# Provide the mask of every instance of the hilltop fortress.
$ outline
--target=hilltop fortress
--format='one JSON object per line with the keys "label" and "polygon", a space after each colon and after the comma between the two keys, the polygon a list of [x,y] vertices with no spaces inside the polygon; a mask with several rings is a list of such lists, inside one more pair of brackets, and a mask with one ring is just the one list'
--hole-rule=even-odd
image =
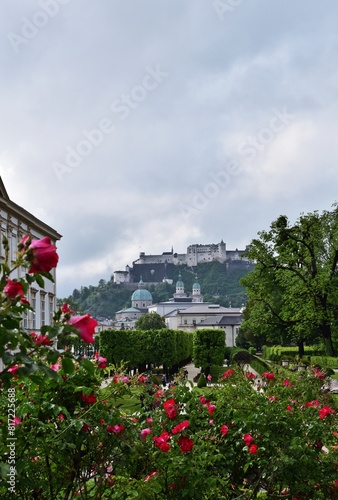
{"label": "hilltop fortress", "polygon": [[147,255],[143,252],[140,252],[138,260],[133,261],[133,267],[126,266],[125,271],[114,271],[114,280],[116,284],[129,283],[137,283],[142,279],[146,283],[157,283],[165,281],[170,282],[173,275],[173,267],[179,265],[184,265],[192,268],[197,265],[209,262],[217,261],[221,263],[241,262],[249,262],[249,258],[243,257],[245,250],[227,250],[226,245],[223,240],[219,243],[215,244],[193,244],[188,246],[186,253],[179,254],[175,253],[173,249],[169,252],[164,252],[160,255]]}

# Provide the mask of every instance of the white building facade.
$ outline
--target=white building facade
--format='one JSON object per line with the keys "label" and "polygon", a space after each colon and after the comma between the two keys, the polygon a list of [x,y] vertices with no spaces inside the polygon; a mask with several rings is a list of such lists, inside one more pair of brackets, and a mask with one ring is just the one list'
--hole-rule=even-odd
{"label": "white building facade", "polygon": [[[10,200],[2,180],[0,176],[0,230],[1,234],[0,251],[0,260],[3,261],[5,257],[5,253],[2,241],[3,235],[7,238],[9,245],[9,257],[12,262],[15,258],[18,244],[25,235],[31,235],[33,239],[41,239],[48,236],[54,246],[61,237],[59,233],[18,205]],[[29,311],[23,320],[23,327],[29,331],[39,332],[40,328],[44,325],[51,325],[53,316],[56,308],[56,269],[54,268],[49,272],[53,276],[54,282],[45,279],[45,288],[41,289],[35,282],[30,288],[26,297],[35,312]],[[14,279],[25,275],[28,270],[19,268],[13,272],[11,278]]]}

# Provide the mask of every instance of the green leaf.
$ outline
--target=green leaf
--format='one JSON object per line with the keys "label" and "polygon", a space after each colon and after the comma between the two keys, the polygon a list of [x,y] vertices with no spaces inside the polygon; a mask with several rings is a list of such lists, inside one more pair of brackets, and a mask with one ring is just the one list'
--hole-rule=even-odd
{"label": "green leaf", "polygon": [[6,318],[2,320],[2,325],[7,329],[11,330],[20,328],[20,322],[17,320],[10,318]]}
{"label": "green leaf", "polygon": [[45,285],[44,280],[41,275],[37,273],[36,275],[35,273],[35,280],[40,287],[44,289]]}
{"label": "green leaf", "polygon": [[83,366],[90,375],[94,375],[95,371],[95,367],[93,363],[89,360],[85,358],[84,357],[81,361],[82,366]]}
{"label": "green leaf", "polygon": [[72,360],[68,358],[64,358],[63,360],[62,358],[62,367],[63,369],[66,374],[70,375],[74,374],[75,368]]}
{"label": "green leaf", "polygon": [[53,370],[48,367],[41,365],[41,368],[46,375],[51,378],[55,380],[59,380],[59,375]]}

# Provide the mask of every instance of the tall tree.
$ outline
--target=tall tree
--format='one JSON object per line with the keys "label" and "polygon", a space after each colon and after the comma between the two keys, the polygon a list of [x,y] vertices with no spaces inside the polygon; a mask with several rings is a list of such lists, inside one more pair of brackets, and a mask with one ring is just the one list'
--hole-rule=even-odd
{"label": "tall tree", "polygon": [[338,207],[334,205],[331,211],[315,212],[301,215],[294,225],[290,225],[287,217],[283,215],[271,224],[269,231],[261,231],[258,238],[253,240],[246,255],[256,262],[255,269],[242,279],[241,283],[246,287],[250,306],[249,317],[244,320],[243,328],[250,328],[260,334],[265,331],[268,340],[280,340],[297,342],[302,353],[303,341],[321,338],[327,355],[334,355],[332,336],[337,330],[338,322]]}
{"label": "tall tree", "polygon": [[136,322],[134,327],[138,330],[159,330],[165,328],[166,328],[165,319],[157,313],[153,312],[149,313],[146,313],[141,316],[140,317]]}
{"label": "tall tree", "polygon": [[207,375],[210,373],[211,366],[223,366],[225,347],[225,331],[221,329],[204,328],[206,329],[198,329],[194,331],[193,348],[194,363],[196,367],[201,367],[203,372]]}

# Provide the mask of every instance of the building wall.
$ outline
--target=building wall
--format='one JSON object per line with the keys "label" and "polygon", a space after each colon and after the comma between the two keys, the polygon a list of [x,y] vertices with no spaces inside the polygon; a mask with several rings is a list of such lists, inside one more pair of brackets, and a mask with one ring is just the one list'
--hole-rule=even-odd
{"label": "building wall", "polygon": [[[0,250],[0,260],[4,260],[5,256],[5,252],[2,240],[2,236],[6,236],[9,244],[9,261],[14,261],[17,249],[17,245],[25,235],[31,235],[33,239],[40,239],[47,236],[51,239],[52,244],[56,244],[62,236],[49,226],[41,221],[21,207],[10,200],[0,177],[0,231],[1,235]],[[35,283],[30,287],[26,298],[34,309],[34,313],[29,311],[23,321],[23,326],[28,330],[38,332],[43,325],[50,325],[56,308],[56,270],[52,269],[49,274],[53,275],[54,283],[46,279],[45,286],[43,290]],[[23,268],[19,268],[14,271],[11,276],[12,279],[19,278],[25,275],[28,269]]]}

